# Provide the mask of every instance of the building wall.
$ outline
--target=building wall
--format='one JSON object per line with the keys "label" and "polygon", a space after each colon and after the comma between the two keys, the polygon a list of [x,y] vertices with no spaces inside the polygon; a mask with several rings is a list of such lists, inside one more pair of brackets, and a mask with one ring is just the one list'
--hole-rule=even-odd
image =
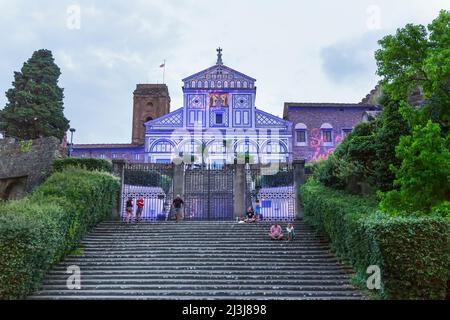
{"label": "building wall", "polygon": [[132,135],[132,143],[138,145],[143,145],[145,140],[145,129],[144,124],[150,120],[156,119],[169,113],[170,111],[170,98],[168,88],[165,84],[138,84],[134,93]]}
{"label": "building wall", "polygon": [[[293,139],[292,141],[293,159],[305,159],[308,161],[313,161],[327,158],[335,149],[338,144],[343,140],[345,134],[343,132],[344,129],[352,129],[362,121],[362,117],[365,111],[372,109],[368,107],[289,107],[288,112],[288,120],[293,122]],[[296,134],[296,125],[301,123],[306,125],[306,130],[307,134],[306,141],[306,145],[298,145]],[[328,124],[332,126],[332,143],[325,143],[322,136],[321,129],[324,124]]]}

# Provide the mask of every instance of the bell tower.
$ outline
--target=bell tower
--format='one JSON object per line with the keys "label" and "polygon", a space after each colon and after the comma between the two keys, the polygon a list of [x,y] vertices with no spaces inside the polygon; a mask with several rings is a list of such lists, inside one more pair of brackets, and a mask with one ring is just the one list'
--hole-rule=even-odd
{"label": "bell tower", "polygon": [[170,101],[171,101],[167,85],[163,84],[138,84],[134,93],[134,98],[132,134],[132,143],[138,145],[143,145],[145,142],[145,129],[144,124],[149,121],[156,119],[169,113],[170,111]]}

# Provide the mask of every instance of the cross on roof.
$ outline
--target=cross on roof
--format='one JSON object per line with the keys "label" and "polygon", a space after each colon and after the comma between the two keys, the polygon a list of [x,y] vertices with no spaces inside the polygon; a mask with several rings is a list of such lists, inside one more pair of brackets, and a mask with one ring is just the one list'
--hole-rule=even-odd
{"label": "cross on roof", "polygon": [[217,51],[218,55],[217,63],[215,64],[220,65],[222,65],[223,64],[222,59],[222,53],[223,49],[219,47],[216,51]]}

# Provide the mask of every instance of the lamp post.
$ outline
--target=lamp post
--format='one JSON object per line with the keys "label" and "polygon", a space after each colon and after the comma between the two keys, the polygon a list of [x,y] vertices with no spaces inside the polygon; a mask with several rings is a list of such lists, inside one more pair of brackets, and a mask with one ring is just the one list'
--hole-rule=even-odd
{"label": "lamp post", "polygon": [[74,128],[70,128],[71,136],[69,151],[69,157],[72,157],[73,147],[73,136],[76,131],[76,129]]}

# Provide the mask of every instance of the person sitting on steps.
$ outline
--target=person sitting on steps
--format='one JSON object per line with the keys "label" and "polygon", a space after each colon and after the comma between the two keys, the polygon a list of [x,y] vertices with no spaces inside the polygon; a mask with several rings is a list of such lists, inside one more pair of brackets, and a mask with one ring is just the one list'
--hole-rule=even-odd
{"label": "person sitting on steps", "polygon": [[289,223],[286,229],[287,231],[287,240],[290,241],[296,240],[296,235],[293,224],[291,223]]}
{"label": "person sitting on steps", "polygon": [[180,195],[177,195],[175,199],[173,201],[173,206],[175,210],[176,217],[176,221],[177,223],[183,219],[183,216],[182,207],[184,203]]}
{"label": "person sitting on steps", "polygon": [[278,224],[276,224],[271,226],[269,236],[271,239],[272,240],[282,240],[284,236],[283,233],[282,227]]}
{"label": "person sitting on steps", "polygon": [[244,220],[248,223],[254,223],[255,221],[255,219],[253,207],[249,207],[247,210],[246,215],[246,220]]}

